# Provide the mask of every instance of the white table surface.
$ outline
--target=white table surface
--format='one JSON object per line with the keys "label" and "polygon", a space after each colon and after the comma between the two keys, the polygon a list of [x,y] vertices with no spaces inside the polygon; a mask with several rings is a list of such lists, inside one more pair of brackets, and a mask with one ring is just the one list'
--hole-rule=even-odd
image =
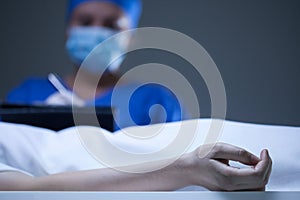
{"label": "white table surface", "polygon": [[118,199],[126,200],[137,199],[137,200],[144,199],[151,199],[159,200],[157,199],[187,200],[199,199],[212,200],[230,200],[228,199],[239,200],[241,199],[246,200],[250,199],[259,200],[289,200],[300,199],[300,192],[213,192],[205,191],[203,192],[0,192],[0,200],[16,199],[25,200],[29,199],[42,200],[61,200],[59,199],[68,200],[85,200],[87,199],[92,200],[107,199],[111,200]]}

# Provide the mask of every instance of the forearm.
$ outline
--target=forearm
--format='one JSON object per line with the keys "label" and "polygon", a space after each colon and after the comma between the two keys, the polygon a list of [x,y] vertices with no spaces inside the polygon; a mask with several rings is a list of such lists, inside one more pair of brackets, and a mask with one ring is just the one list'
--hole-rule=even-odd
{"label": "forearm", "polygon": [[53,182],[58,183],[61,186],[55,185],[50,186],[50,190],[74,190],[81,191],[79,190],[92,191],[148,191],[169,190],[173,190],[177,189],[186,185],[181,173],[177,170],[179,169],[173,165],[172,165],[162,169],[155,171],[142,174],[136,173],[130,173],[122,172],[110,169],[99,170],[85,171],[80,172],[66,173],[51,177],[47,180],[46,179],[39,181],[47,183]]}
{"label": "forearm", "polygon": [[27,190],[70,191],[159,191],[175,190],[188,185],[188,180],[186,176],[185,170],[188,170],[187,163],[180,159],[165,168],[154,171],[141,174],[142,173],[130,173],[122,172],[107,168],[103,169],[83,171],[69,172],[46,176],[44,177],[30,177],[22,174],[16,175],[14,179],[6,179],[6,188],[1,186],[1,190]]}

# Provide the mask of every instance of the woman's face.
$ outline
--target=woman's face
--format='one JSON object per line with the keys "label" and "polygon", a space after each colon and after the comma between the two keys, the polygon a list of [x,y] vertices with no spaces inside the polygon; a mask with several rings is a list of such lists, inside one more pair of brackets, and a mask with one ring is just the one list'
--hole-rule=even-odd
{"label": "woman's face", "polygon": [[83,3],[76,8],[75,9],[71,15],[68,27],[69,28],[76,26],[99,26],[109,28],[117,31],[121,31],[129,29],[130,26],[128,17],[126,17],[126,16],[122,9],[115,5],[107,2],[102,2],[93,1],[89,2]]}
{"label": "woman's face", "polygon": [[[90,1],[81,4],[75,8],[70,17],[66,31],[66,48],[71,59],[76,65],[76,66],[84,61],[84,60],[97,45],[119,32],[129,29],[130,26],[128,17],[121,8],[111,3],[98,1]],[[103,71],[109,61],[113,60],[114,56],[124,51],[127,47],[130,40],[129,38],[119,37],[110,41],[109,45],[102,46],[101,55],[103,57],[97,57],[99,62],[97,65],[85,65],[90,67],[85,69],[93,73]],[[109,66],[115,70],[120,66],[121,58],[119,62],[115,62]],[[93,28],[95,27],[102,27],[100,28]]]}

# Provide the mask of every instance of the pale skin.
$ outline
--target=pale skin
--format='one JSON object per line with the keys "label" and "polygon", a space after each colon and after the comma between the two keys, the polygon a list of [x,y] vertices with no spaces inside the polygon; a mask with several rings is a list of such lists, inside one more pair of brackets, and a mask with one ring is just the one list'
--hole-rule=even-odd
{"label": "pale skin", "polygon": [[[206,156],[200,156],[201,151],[210,146],[201,146],[193,152],[184,155],[171,164],[161,169],[145,173],[128,173],[119,171],[109,168],[84,171],[66,172],[40,177],[33,177],[17,172],[0,172],[0,190],[61,191],[167,191],[174,190],[191,185],[197,185],[202,186],[210,190],[224,191],[255,190],[264,190],[270,176],[272,165],[272,161],[267,150],[262,150],[259,158],[247,151],[241,148],[224,143],[216,143]],[[239,169],[228,165],[229,160],[237,161],[249,166],[249,167]]]}

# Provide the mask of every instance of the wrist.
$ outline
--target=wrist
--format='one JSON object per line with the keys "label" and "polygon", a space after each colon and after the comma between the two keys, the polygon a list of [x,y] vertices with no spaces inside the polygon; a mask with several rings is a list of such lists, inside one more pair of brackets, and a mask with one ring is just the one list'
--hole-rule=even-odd
{"label": "wrist", "polygon": [[190,153],[182,155],[175,163],[174,161],[174,163],[179,172],[180,169],[180,173],[178,173],[180,177],[178,179],[182,181],[183,187],[185,187],[190,185],[194,185],[193,176],[195,176],[195,162],[191,153]]}

